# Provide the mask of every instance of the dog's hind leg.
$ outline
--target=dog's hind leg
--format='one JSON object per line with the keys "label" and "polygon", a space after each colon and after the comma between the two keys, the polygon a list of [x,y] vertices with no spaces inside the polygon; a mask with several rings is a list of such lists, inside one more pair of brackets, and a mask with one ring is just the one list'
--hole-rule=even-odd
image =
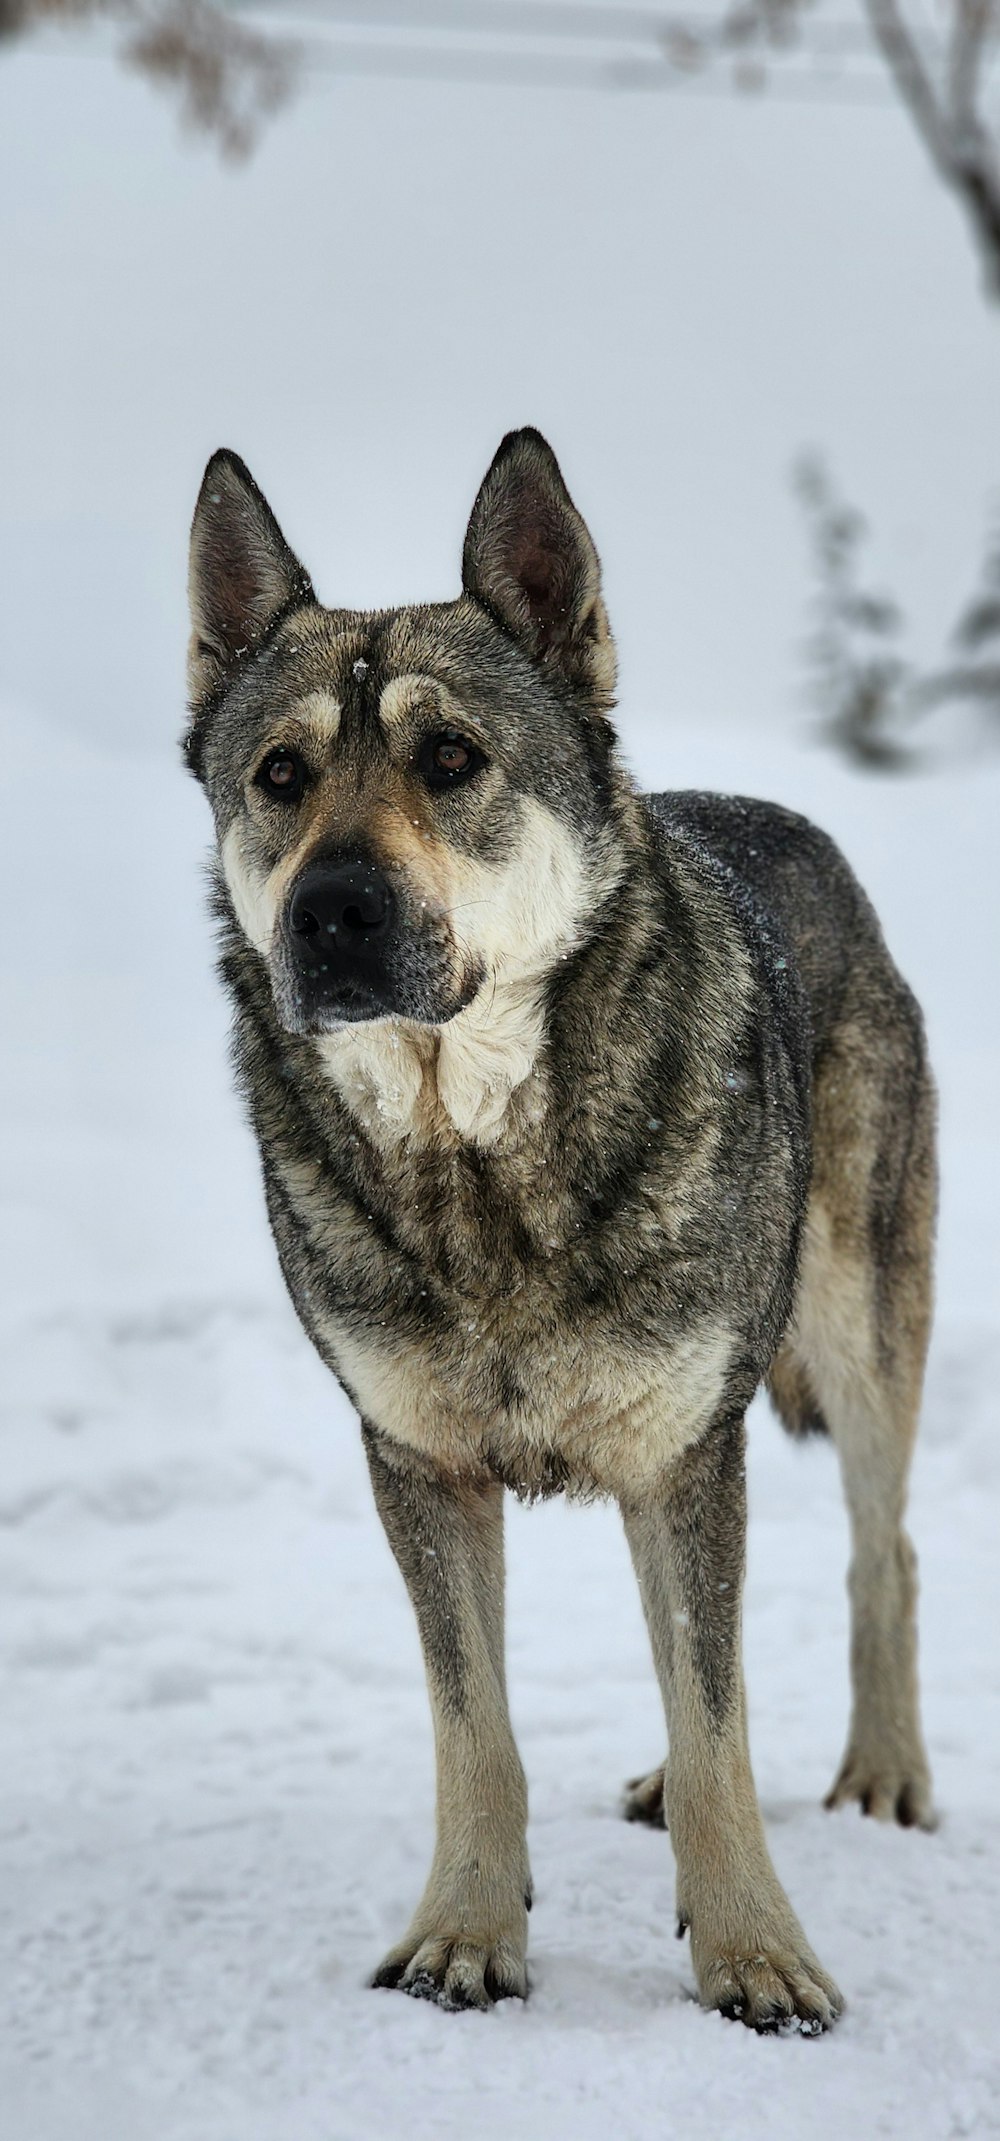
{"label": "dog's hind leg", "polygon": [[826,1803],[831,1807],[856,1798],[865,1813],[907,1825],[933,1826],[930,1774],[920,1727],[917,1673],[915,1554],[903,1527],[907,1479],[920,1402],[931,1302],[931,1254],[935,1198],[933,1094],[924,1064],[921,1032],[915,1019],[877,1035],[854,1028],[832,1052],[817,1082],[814,1185],[805,1227],[796,1315],[788,1336],[838,1450],[851,1527],[852,1555],[850,1571],[852,1714],[846,1753]]}
{"label": "dog's hind leg", "polygon": [[372,1983],[396,1987],[451,2008],[489,2005],[496,1998],[527,1995],[526,1951],[530,1880],[526,1844],[527,1792],[507,1709],[503,1644],[504,1578],[501,1486],[491,1483],[480,1485],[441,1476],[366,1425],[364,1439],[377,1506],[418,1618],[432,1707],[437,1761],[437,1838],[428,1884],[404,1939],[385,1957]]}
{"label": "dog's hind leg", "polygon": [[761,2031],[797,2026],[813,2033],[828,2027],[842,2009],[842,1997],[813,1954],[772,1866],[750,1767],[740,1646],[746,1515],[743,1420],[721,1420],[675,1465],[659,1494],[622,1509],[667,1714],[666,1814],[676,1861],[678,1925],[690,1928],[693,1961],[702,2002]]}

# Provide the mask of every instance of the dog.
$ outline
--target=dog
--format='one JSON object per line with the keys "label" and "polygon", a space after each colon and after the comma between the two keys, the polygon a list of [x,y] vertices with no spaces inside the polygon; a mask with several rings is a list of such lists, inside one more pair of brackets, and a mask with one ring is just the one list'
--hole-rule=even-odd
{"label": "dog", "polygon": [[616,664],[595,548],[545,439],[529,428],[503,439],[468,522],[458,599],[370,613],[324,608],[243,462],[225,450],[210,460],[192,522],[189,765],[210,798],[218,840],[214,895],[239,1079],[260,1146],[267,1208],[285,1281],[304,1329],[357,1408],[378,1509],[420,1625],[437,1745],[437,1838],[428,1884],[407,1932],[371,1980],[461,2009],[527,1993],[526,1785],[506,1706],[502,1494],[614,1496],[622,1512],[667,1715],[668,1763],[631,1788],[627,1813],[667,1824],[676,1860],[678,1931],[688,1931],[701,2002],[758,2030],[824,2031],[844,2004],[804,1935],[770,1860],[751,1771],[740,1652],[745,1532],[744,1413],[762,1381],[790,1432],[834,1437],[850,1511],[853,1708],[846,1753],[827,1803],[930,1827],[931,1787],[918,1713],[914,1554],[901,1523],[931,1315],[936,1111],[919,1007],[891,961],[871,906],[832,842],[803,818],[763,802],[692,793],[641,796],[620,759],[611,720]]}

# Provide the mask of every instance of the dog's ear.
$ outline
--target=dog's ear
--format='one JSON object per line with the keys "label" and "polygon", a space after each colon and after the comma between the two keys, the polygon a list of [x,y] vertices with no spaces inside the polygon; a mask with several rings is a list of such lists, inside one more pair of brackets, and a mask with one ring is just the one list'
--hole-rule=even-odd
{"label": "dog's ear", "polygon": [[592,697],[597,712],[611,707],[617,663],[601,590],[599,558],[584,521],[571,500],[552,449],[538,431],[528,427],[505,436],[477,496],[466,535],[463,558],[464,590],[486,606],[538,663],[558,670]]}
{"label": "dog's ear", "polygon": [[243,462],[233,452],[217,451],[207,466],[195,511],[190,540],[189,589],[191,620],[188,671],[190,704],[197,710],[246,655],[251,654],[277,618],[291,607],[315,600],[310,579],[285,541],[274,515]]}

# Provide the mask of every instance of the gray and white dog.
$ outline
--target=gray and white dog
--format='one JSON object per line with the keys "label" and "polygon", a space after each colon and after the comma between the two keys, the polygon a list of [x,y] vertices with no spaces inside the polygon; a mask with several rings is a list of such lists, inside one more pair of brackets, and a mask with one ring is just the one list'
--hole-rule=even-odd
{"label": "gray and white dog", "polygon": [[745,1535],[744,1413],[762,1379],[792,1432],[829,1431],[839,1452],[850,1515],[853,1708],[847,1750],[827,1804],[856,1799],[875,1816],[930,1826],[932,1798],[917,1709],[914,1555],[901,1525],[929,1326],[935,1189],[933,1096],[919,1010],[889,957],[871,907],[832,842],[800,817],[760,802],[692,794],[642,797],[622,765],[609,719],[616,667],[595,549],[545,440],[526,429],[505,438],[473,505],[458,600],[372,613],[323,608],[245,466],[227,451],[210,461],[192,526],[189,764],[209,794],[218,833],[217,906],[240,1078],[260,1145],[268,1210],[286,1282],[305,1330],[358,1409],[379,1512],[415,1607],[425,1654],[437,1747],[437,1841],[428,1883],[408,1930],[374,1978],[458,2008],[526,1992],[526,1790],[504,1692],[502,1491],[613,1495],[622,1509],[668,1718],[668,1764],[632,1789],[628,1812],[668,1823],[677,1865],[677,1900],[703,2002],[758,2029],[828,2027],[843,2001],[806,1941],[769,1858],[748,1756],[740,1634]]}

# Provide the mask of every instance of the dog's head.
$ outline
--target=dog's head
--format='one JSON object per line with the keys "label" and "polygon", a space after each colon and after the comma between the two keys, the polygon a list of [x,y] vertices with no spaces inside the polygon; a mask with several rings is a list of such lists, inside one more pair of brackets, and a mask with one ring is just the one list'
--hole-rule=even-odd
{"label": "dog's head", "polygon": [[245,466],[230,452],[216,453],[207,469],[192,527],[189,764],[205,785],[215,813],[222,870],[238,924],[268,966],[278,1018],[290,1032],[313,1035],[388,1016],[441,1026],[468,1005],[484,985],[541,975],[578,942],[617,874],[608,798],[614,737],[608,719],[615,668],[596,551],[545,440],[528,429],[506,437],[478,493],[465,540],[462,595],[455,602],[368,613],[323,608]]}

